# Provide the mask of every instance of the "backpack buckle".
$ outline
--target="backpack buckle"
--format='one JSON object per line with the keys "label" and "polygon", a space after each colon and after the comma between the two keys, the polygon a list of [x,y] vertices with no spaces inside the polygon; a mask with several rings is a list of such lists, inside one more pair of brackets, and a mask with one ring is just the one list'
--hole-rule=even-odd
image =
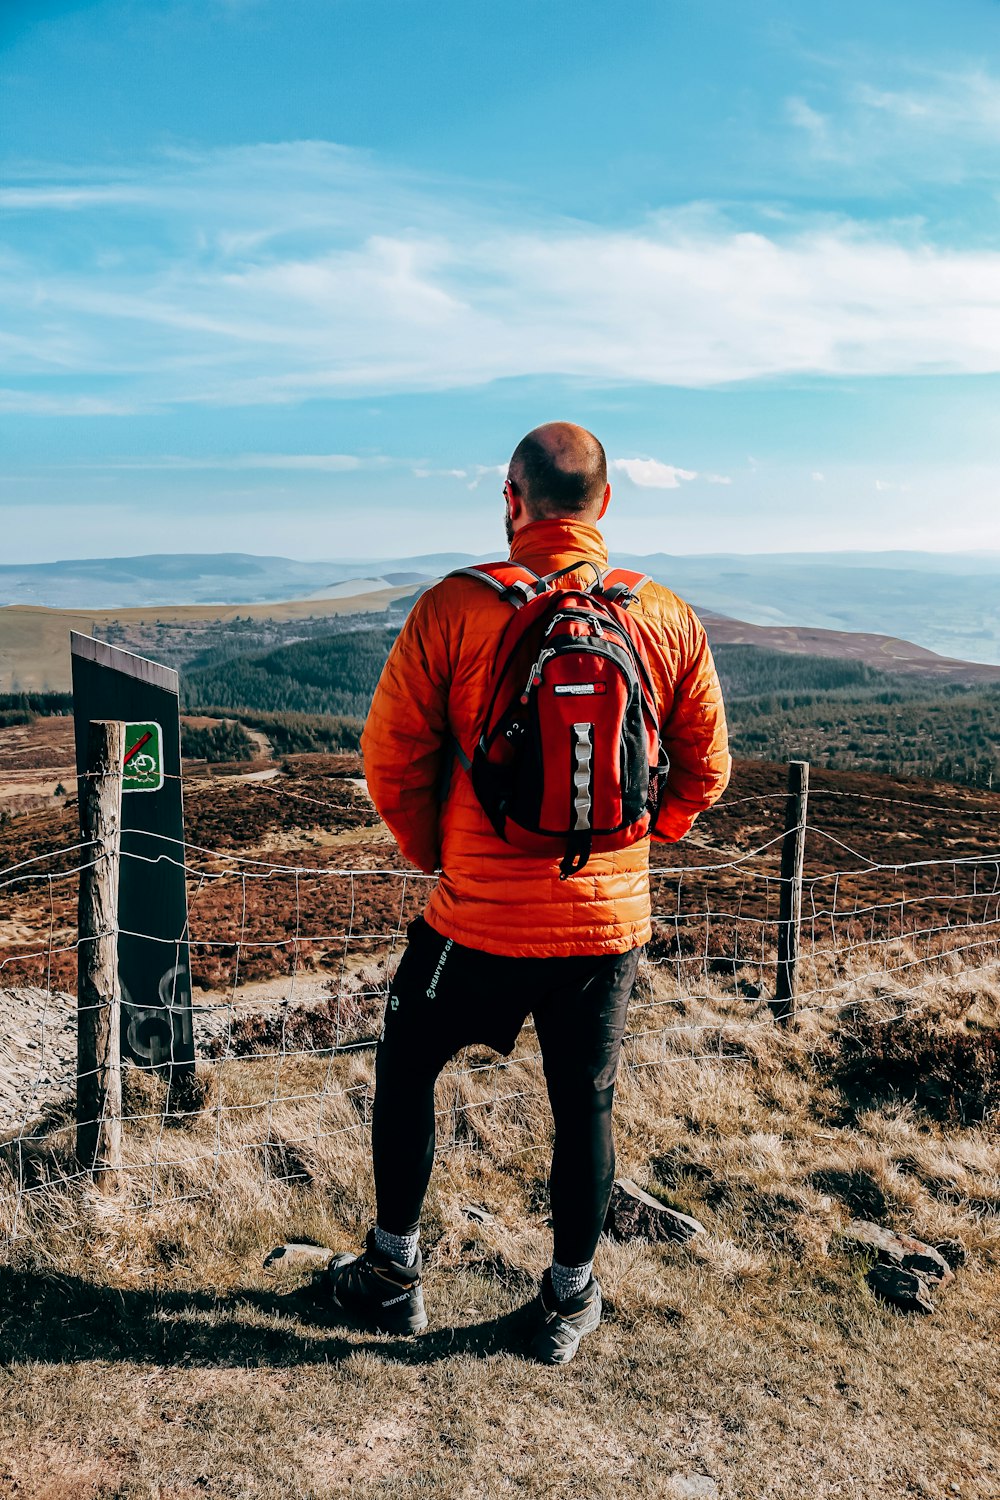
{"label": "backpack buckle", "polygon": [[617,583],[604,591],[604,596],[608,602],[627,609],[635,599],[636,595],[630,585],[622,583]]}
{"label": "backpack buckle", "polygon": [[533,585],[523,580],[516,580],[504,588],[500,596],[504,601],[517,609],[529,602],[535,597],[539,591],[537,585]]}

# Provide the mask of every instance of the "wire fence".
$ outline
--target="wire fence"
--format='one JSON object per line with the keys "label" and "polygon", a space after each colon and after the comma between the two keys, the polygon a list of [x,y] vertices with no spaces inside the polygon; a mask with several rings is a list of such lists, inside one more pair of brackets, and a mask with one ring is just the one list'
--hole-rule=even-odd
{"label": "wire fence", "polygon": [[[248,852],[146,836],[148,854],[122,853],[123,869],[164,861],[182,870],[187,885],[197,1067],[167,1090],[161,1073],[126,1069],[123,1172],[140,1204],[213,1193],[251,1156],[280,1184],[311,1176],[319,1152],[331,1171],[346,1142],[364,1140],[373,1098],[372,1055],[408,925],[423,909],[433,879],[402,866],[391,844],[362,829],[357,838],[310,863],[302,849]],[[886,1020],[920,1003],[929,983],[991,984],[1000,976],[1000,797],[889,796],[813,786],[806,841],[796,1015],[804,1028],[892,999]],[[786,798],[782,789],[741,795],[738,784],[680,846],[654,846],[650,876],[653,933],[641,969],[623,1056],[625,1075],[656,1067],[724,1067],[744,1059],[754,1033],[772,1032]],[[77,887],[101,852],[80,841],[28,854],[0,870],[0,1233],[16,1234],[28,1200],[89,1181],[73,1153],[72,1126],[78,1075],[76,1052]],[[510,1060],[473,1047],[459,1057],[440,1086],[439,1147],[455,1148],[483,1141],[491,1117],[528,1118],[539,1091],[537,1051],[529,1022]],[[163,942],[163,975],[176,975],[179,946]],[[318,801],[300,788],[274,788],[266,795]],[[170,1010],[170,982],[160,985],[160,1005]]]}

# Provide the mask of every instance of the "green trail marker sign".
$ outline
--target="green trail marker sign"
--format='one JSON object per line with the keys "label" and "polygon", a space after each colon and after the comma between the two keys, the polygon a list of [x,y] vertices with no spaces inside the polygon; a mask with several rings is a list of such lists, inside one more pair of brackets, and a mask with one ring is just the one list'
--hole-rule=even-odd
{"label": "green trail marker sign", "polygon": [[163,787],[164,781],[161,726],[154,722],[126,723],[123,775],[123,792],[157,792]]}
{"label": "green trail marker sign", "polygon": [[126,724],[122,810],[122,858],[120,872],[118,962],[122,996],[122,1055],[143,1067],[171,1074],[193,1070],[194,1060],[187,902],[185,881],[178,678],[172,669],[74,631],[71,640],[78,777],[84,773],[89,721],[96,719],[120,720]]}

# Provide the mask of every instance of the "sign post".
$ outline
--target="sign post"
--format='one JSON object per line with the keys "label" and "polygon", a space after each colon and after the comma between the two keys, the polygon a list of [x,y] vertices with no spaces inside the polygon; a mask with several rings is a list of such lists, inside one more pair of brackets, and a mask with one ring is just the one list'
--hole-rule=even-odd
{"label": "sign post", "polygon": [[118,919],[118,965],[121,993],[121,1055],[142,1067],[174,1073],[194,1071],[194,1060],[180,750],[179,685],[176,671],[74,631],[71,640],[77,775],[85,772],[89,725],[92,720],[124,720],[125,736],[122,775],[122,821]]}

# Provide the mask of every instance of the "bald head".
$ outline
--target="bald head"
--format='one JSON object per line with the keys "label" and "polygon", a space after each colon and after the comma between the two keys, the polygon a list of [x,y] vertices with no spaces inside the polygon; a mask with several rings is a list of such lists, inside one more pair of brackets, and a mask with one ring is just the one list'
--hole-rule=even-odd
{"label": "bald head", "polygon": [[607,483],[607,465],[605,451],[599,440],[586,429],[568,422],[551,422],[534,429],[523,438],[513,453],[508,475],[522,498],[526,510],[532,519],[572,516],[595,520],[604,502]]}

